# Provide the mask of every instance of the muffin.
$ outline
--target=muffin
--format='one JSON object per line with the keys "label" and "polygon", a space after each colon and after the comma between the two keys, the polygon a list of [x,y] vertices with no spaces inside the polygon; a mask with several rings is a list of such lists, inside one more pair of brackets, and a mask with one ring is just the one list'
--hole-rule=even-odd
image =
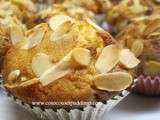
{"label": "muffin", "polygon": [[[17,0],[11,0],[9,1],[1,1],[0,4],[0,22],[1,30],[0,47],[0,55],[1,57],[4,56],[8,48],[13,44],[15,44],[18,40],[22,39],[25,30],[31,26],[26,25],[29,24],[31,25],[31,21],[29,21],[34,12],[34,6],[31,1],[27,0],[24,2]],[[29,6],[31,7],[26,7]],[[27,18],[27,22],[26,20]]]}
{"label": "muffin", "polygon": [[117,39],[120,41],[121,45],[130,49],[141,61],[141,62],[138,67],[137,72],[137,76],[139,79],[139,80],[136,87],[136,91],[148,95],[155,95],[160,94],[159,89],[159,85],[160,85],[159,81],[160,73],[160,49],[159,30],[160,18],[157,16],[159,15],[153,15],[143,18],[138,19],[133,23],[129,25],[124,29],[117,35]]}
{"label": "muffin", "polygon": [[125,27],[131,23],[134,18],[137,18],[147,16],[157,12],[159,12],[159,6],[152,1],[148,0],[120,0],[120,2],[115,4],[112,4],[110,8],[106,11],[106,17],[108,24],[109,22],[111,32],[115,33],[114,34],[119,32],[120,31]]}
{"label": "muffin", "polygon": [[[136,67],[140,62],[129,49],[125,49],[116,44],[114,39],[107,33],[102,29],[95,24],[89,19],[86,19],[81,21],[77,20],[65,15],[60,14],[52,17],[49,21],[49,23],[43,23],[38,25],[32,29],[26,32],[26,36],[20,41],[16,45],[12,46],[5,56],[4,71],[4,80],[6,89],[14,96],[26,103],[31,104],[34,102],[76,102],[80,101],[87,102],[103,102],[110,99],[124,90],[130,88],[133,83],[132,69]],[[76,108],[70,105],[65,107],[70,110]],[[84,106],[77,106],[78,108],[82,108]],[[62,106],[58,106],[58,108],[62,108]],[[130,56],[129,60],[125,60],[129,57]],[[54,106],[49,106],[54,109]]]}

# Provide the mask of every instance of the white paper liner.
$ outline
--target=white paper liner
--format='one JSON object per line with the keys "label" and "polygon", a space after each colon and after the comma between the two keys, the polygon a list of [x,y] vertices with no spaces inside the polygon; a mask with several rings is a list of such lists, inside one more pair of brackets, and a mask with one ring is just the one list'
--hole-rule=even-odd
{"label": "white paper liner", "polygon": [[84,107],[83,110],[76,109],[72,109],[68,112],[64,109],[62,108],[55,111],[52,109],[47,109],[49,108],[43,109],[42,109],[39,107],[34,107],[30,105],[23,102],[10,94],[6,92],[7,96],[13,100],[18,104],[29,111],[36,116],[38,120],[100,120],[101,118],[104,114],[104,112],[108,112],[109,111],[115,106],[124,98],[130,93],[126,90],[125,90],[120,93],[120,94],[115,96],[111,99],[106,102],[106,104],[102,103],[103,102],[99,102],[94,106],[96,107],[90,106]]}

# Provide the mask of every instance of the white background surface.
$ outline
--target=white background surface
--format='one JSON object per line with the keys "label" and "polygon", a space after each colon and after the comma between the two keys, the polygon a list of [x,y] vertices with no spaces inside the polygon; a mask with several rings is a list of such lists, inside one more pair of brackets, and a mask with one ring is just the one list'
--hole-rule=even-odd
{"label": "white background surface", "polygon": [[[104,116],[103,120],[160,120],[160,97],[153,98],[143,97],[132,94],[127,97],[118,105],[109,113],[106,113]],[[2,92],[1,90],[0,93],[0,120],[35,120],[33,115],[32,115],[27,111],[22,108],[16,104],[14,103],[6,97],[5,96]]]}

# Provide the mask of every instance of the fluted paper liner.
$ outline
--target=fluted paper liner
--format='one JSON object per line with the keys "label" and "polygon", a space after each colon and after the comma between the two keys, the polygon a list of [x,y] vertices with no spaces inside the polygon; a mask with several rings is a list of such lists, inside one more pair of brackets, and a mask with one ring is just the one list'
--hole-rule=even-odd
{"label": "fluted paper liner", "polygon": [[156,76],[154,77],[148,76],[140,75],[138,78],[135,88],[135,91],[142,94],[147,95],[153,95],[151,96],[156,95],[160,95],[160,76]]}
{"label": "fluted paper liner", "polygon": [[109,111],[115,106],[125,97],[129,94],[129,92],[125,90],[120,93],[120,94],[115,96],[111,99],[106,101],[106,104],[102,103],[103,102],[98,102],[94,107],[92,106],[88,106],[83,108],[83,110],[75,109],[71,109],[69,112],[62,108],[61,109],[57,109],[56,111],[51,108],[50,109],[46,108],[47,109],[42,109],[39,107],[35,107],[23,102],[23,101],[20,100],[6,91],[7,96],[13,100],[18,104],[32,113],[34,113],[39,120],[100,120],[104,113]]}
{"label": "fluted paper liner", "polygon": [[[19,105],[26,109],[32,114],[36,116],[38,120],[100,120],[101,118],[104,114],[104,112],[108,112],[109,111],[114,107],[123,99],[127,96],[130,92],[126,90],[121,91],[119,94],[108,100],[105,103],[99,102],[94,106],[87,106],[80,110],[81,109],[72,109],[69,111],[66,110],[62,108],[60,109],[54,110],[51,108],[42,109],[39,107],[35,107],[29,104],[25,103],[16,97],[11,94],[3,87],[3,82],[1,78],[0,80],[0,86],[5,92],[5,93],[8,97],[9,98]],[[131,86],[131,88],[133,88],[134,84]],[[135,83],[136,80],[134,80],[134,82]]]}

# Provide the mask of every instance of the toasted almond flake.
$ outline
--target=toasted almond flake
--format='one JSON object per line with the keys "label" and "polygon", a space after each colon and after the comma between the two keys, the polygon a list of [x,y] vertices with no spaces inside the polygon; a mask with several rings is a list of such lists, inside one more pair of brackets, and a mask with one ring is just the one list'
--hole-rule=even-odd
{"label": "toasted almond flake", "polygon": [[160,62],[156,61],[149,60],[151,61],[147,61],[145,64],[143,69],[145,74],[152,76],[155,76],[160,74]]}
{"label": "toasted almond flake", "polygon": [[22,76],[21,79],[22,83],[23,82],[28,80],[27,77]]}
{"label": "toasted almond flake", "polygon": [[86,21],[91,25],[97,30],[101,32],[104,31],[102,32],[107,32],[99,26],[90,19],[88,18],[86,18]]}
{"label": "toasted almond flake", "polygon": [[20,70],[15,70],[11,72],[10,72],[7,79],[10,83],[11,82],[15,80],[19,77],[20,74]]}
{"label": "toasted almond flake", "polygon": [[18,87],[25,87],[39,83],[39,80],[36,78],[29,80],[21,83]]}
{"label": "toasted almond flake", "polygon": [[32,60],[32,69],[34,73],[35,73],[37,77],[40,77],[45,71],[53,66],[53,64],[51,58],[47,55],[43,53],[39,53],[35,55]]}
{"label": "toasted almond flake", "polygon": [[134,41],[134,42],[131,47],[131,51],[135,54],[136,57],[138,57],[142,54],[144,46],[143,41],[141,40],[138,40]]}
{"label": "toasted almond flake", "polygon": [[12,44],[15,45],[16,43],[24,38],[24,34],[22,28],[19,26],[14,26],[10,27],[10,36]]}
{"label": "toasted almond flake", "polygon": [[160,28],[160,19],[156,19],[154,20],[148,25],[147,26],[144,32],[144,35],[148,36],[150,34],[154,32]]}
{"label": "toasted almond flake", "polygon": [[86,66],[90,63],[91,59],[91,54],[89,50],[84,48],[75,48],[72,52],[72,58],[79,64],[83,66]]}
{"label": "toasted almond flake", "polygon": [[55,65],[50,68],[43,73],[40,77],[40,79],[39,77],[41,83],[43,83],[41,84],[45,86],[47,85],[58,79],[59,79],[72,72],[71,63],[70,65],[71,56],[71,52],[69,53],[61,60]]}
{"label": "toasted almond flake", "polygon": [[52,32],[51,37],[50,41],[51,40],[52,41],[56,41],[61,40],[67,36],[68,34],[67,33],[70,29],[72,25],[72,23],[67,21],[68,22],[65,22],[59,26],[56,30]]}
{"label": "toasted almond flake", "polygon": [[31,32],[31,34],[28,38],[27,42],[23,47],[22,45],[21,49],[27,50],[32,48],[39,44],[42,40],[45,33],[46,32],[42,29],[36,29],[35,32],[34,30],[32,34]]}
{"label": "toasted almond flake", "polygon": [[120,51],[119,58],[120,62],[126,67],[129,68],[133,68],[137,66],[140,62],[135,56],[133,52],[132,52],[128,49],[124,49]]}
{"label": "toasted almond flake", "polygon": [[133,80],[132,76],[128,73],[122,72],[112,72],[114,73],[102,74],[95,76],[94,80],[93,81],[96,88],[101,90],[110,91],[121,91],[126,89],[132,84]]}
{"label": "toasted almond flake", "polygon": [[88,18],[86,18],[86,20],[88,23],[89,24],[93,27],[100,33],[103,35],[108,37],[108,36],[112,38],[112,36],[102,28],[95,23],[91,20]]}
{"label": "toasted almond flake", "polygon": [[99,57],[95,65],[96,69],[101,73],[106,73],[113,69],[119,61],[119,57],[118,59],[119,53],[119,48],[115,45],[108,45],[110,46],[106,46],[102,51],[102,52]]}
{"label": "toasted almond flake", "polygon": [[56,15],[52,17],[51,17],[49,21],[49,25],[52,30],[55,31],[59,26],[68,21],[70,21],[72,24],[74,21],[71,17],[64,15]]}
{"label": "toasted almond flake", "polygon": [[13,2],[15,4],[25,7],[25,8],[30,10],[31,11],[36,11],[35,7],[32,1],[30,0],[11,0],[11,2]]}

